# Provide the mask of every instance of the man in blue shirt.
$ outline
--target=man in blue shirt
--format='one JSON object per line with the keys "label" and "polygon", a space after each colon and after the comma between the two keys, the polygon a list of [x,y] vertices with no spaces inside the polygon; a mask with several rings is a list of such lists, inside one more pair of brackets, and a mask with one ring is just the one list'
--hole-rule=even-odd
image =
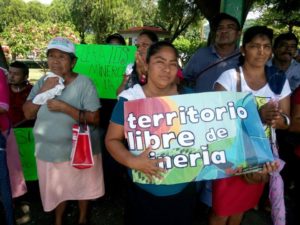
{"label": "man in blue shirt", "polygon": [[272,59],[268,63],[269,66],[273,65],[279,69],[285,71],[286,76],[289,81],[290,87],[293,92],[299,85],[300,83],[300,63],[297,62],[293,57],[296,55],[297,51],[298,40],[296,36],[292,33],[283,33],[278,36],[275,40],[273,46],[273,53],[274,55]]}
{"label": "man in blue shirt", "polygon": [[195,91],[200,92],[212,91],[214,83],[223,72],[238,65],[239,53],[239,49],[237,45],[237,42],[240,37],[241,33],[241,28],[239,23],[236,18],[224,13],[221,13],[216,16],[212,22],[213,44],[210,46],[198,49],[188,62],[183,71],[184,78],[188,80],[193,80],[196,82]]}
{"label": "man in blue shirt", "polygon": [[[224,71],[238,66],[240,53],[237,44],[237,42],[241,34],[241,26],[236,18],[224,13],[220,13],[213,19],[212,24],[213,43],[210,46],[198,49],[194,55],[191,58],[188,63],[184,68],[183,73],[184,78],[195,83],[195,92],[204,92],[213,91],[213,87],[214,83]],[[204,182],[199,182],[199,186],[200,198],[202,202],[209,206],[212,206],[211,181],[206,181]]]}

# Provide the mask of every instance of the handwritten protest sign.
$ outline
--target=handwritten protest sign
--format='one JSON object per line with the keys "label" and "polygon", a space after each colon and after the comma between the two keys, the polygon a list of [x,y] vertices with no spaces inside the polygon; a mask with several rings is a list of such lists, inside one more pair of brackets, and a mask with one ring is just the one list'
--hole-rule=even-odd
{"label": "handwritten protest sign", "polygon": [[[149,157],[155,159],[164,158],[164,162],[159,163],[160,167],[167,169],[167,172],[163,174],[163,179],[154,179],[154,184],[171,184],[202,180],[208,180],[222,178],[237,174],[261,169],[262,164],[273,159],[269,141],[265,134],[252,94],[246,93],[224,92],[210,92],[206,93],[150,98],[125,102],[124,122],[125,134],[131,152],[136,155],[140,154],[145,148],[151,145],[152,150]],[[146,176],[138,171],[133,171],[133,180],[138,183],[145,183],[149,182]]]}
{"label": "handwritten protest sign", "polygon": [[134,62],[135,58],[136,46],[127,46],[105,45],[96,45],[92,44],[90,45],[76,45],[76,55],[78,58],[74,71],[87,76],[92,80],[97,89],[98,95],[99,97],[109,99],[116,99],[116,91],[123,79],[123,75],[125,71],[127,65]]}
{"label": "handwritten protest sign", "polygon": [[35,148],[34,143],[33,128],[14,128],[14,132],[16,137],[16,140],[18,145],[20,158],[25,180],[29,181],[38,179],[36,165],[36,160],[34,154]]}

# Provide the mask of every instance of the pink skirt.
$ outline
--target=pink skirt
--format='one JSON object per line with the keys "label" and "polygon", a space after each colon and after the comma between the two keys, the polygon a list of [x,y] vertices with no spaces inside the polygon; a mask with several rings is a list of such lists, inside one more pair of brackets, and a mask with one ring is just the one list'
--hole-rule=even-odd
{"label": "pink skirt", "polygon": [[51,211],[57,207],[60,203],[69,200],[84,200],[95,199],[104,195],[104,184],[102,164],[102,159],[101,154],[93,155],[94,161],[94,166],[91,168],[79,170],[71,166],[69,161],[65,162],[56,163],[48,162],[37,159],[37,163],[39,182],[40,191],[42,203],[45,212]]}
{"label": "pink skirt", "polygon": [[[12,195],[13,198],[19,197],[27,192],[27,189],[24,177],[20,160],[18,148],[13,130],[12,128],[9,135],[7,139],[7,146],[6,150],[7,156],[7,162],[10,180]],[[6,136],[7,131],[6,131],[2,133]]]}

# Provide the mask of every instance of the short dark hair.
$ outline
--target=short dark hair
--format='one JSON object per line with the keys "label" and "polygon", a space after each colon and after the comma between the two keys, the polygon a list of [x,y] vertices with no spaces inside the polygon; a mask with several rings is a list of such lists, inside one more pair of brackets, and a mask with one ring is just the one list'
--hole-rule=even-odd
{"label": "short dark hair", "polygon": [[285,40],[295,40],[297,46],[298,44],[298,38],[291,32],[287,32],[289,33],[283,33],[279,35],[279,36],[275,38],[273,47],[274,49],[278,47],[281,42]]}
{"label": "short dark hair", "polygon": [[138,36],[146,35],[153,43],[158,42],[159,39],[156,33],[153,32],[148,30],[142,30],[144,31],[140,32]]}
{"label": "short dark hair", "polygon": [[117,39],[121,44],[122,45],[126,45],[125,39],[124,38],[121,34],[117,33],[113,33],[115,34],[110,35],[107,37],[105,42],[108,44],[112,41],[110,40]]}
{"label": "short dark hair", "polygon": [[20,61],[16,61],[12,62],[9,66],[10,67],[18,68],[21,69],[24,76],[28,76],[29,74],[29,67],[24,63]]}
{"label": "short dark hair", "polygon": [[273,34],[273,30],[269,28],[266,26],[253,26],[249,28],[244,32],[242,44],[244,46],[248,43],[252,41],[252,40],[255,36],[260,35],[267,36],[270,40],[272,44]]}
{"label": "short dark hair", "polygon": [[238,20],[234,17],[228,14],[224,13],[220,13],[218,14],[212,19],[211,26],[212,30],[215,31],[217,30],[217,28],[223,19],[224,20],[230,20],[234,22],[237,26],[237,29],[240,30],[241,30],[241,26]]}
{"label": "short dark hair", "polygon": [[152,56],[158,52],[164,47],[169,47],[173,49],[176,56],[178,59],[179,55],[178,52],[175,46],[171,43],[167,41],[159,41],[154,43],[149,47],[146,58],[146,62],[149,63],[150,61],[151,56]]}

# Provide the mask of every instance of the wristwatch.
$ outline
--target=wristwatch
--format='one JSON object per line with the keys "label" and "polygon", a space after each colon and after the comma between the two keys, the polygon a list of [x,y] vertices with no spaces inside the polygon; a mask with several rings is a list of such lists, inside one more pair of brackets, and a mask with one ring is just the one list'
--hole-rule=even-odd
{"label": "wristwatch", "polygon": [[284,119],[284,123],[288,126],[290,126],[290,121],[289,117],[285,114],[284,113],[280,113],[280,114]]}

